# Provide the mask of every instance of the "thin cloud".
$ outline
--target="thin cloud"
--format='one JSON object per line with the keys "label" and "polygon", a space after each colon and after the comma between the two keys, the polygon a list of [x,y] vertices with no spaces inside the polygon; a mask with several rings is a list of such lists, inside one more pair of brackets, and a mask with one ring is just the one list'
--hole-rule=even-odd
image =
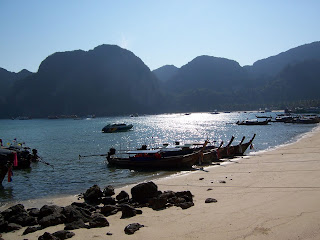
{"label": "thin cloud", "polygon": [[123,33],[121,36],[120,47],[126,49],[128,49],[129,43],[129,41]]}

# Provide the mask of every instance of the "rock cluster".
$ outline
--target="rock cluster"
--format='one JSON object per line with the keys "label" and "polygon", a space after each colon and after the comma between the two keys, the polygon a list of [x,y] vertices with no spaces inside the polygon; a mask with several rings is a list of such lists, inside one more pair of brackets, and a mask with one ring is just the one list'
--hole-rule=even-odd
{"label": "rock cluster", "polygon": [[[102,190],[96,185],[89,188],[83,195],[84,202],[75,202],[65,207],[61,207],[56,205],[45,205],[39,209],[35,208],[27,209],[21,204],[13,206],[0,213],[0,233],[9,232],[21,229],[22,227],[26,227],[23,234],[24,235],[55,225],[64,224],[64,230],[51,234],[47,232],[38,238],[41,239],[64,239],[72,237],[74,233],[68,231],[70,230],[81,228],[96,228],[109,226],[109,221],[105,218],[121,211],[121,218],[130,218],[138,214],[142,214],[142,210],[136,208],[149,207],[155,210],[160,210],[172,206],[176,206],[185,209],[194,205],[193,201],[193,197],[190,191],[175,192],[171,191],[159,191],[157,185],[152,182],[146,182],[134,186],[131,190],[131,199],[128,193],[122,191],[114,198],[115,193],[113,186],[107,186]],[[125,233],[132,234],[141,227],[144,227],[137,222],[125,228]]]}

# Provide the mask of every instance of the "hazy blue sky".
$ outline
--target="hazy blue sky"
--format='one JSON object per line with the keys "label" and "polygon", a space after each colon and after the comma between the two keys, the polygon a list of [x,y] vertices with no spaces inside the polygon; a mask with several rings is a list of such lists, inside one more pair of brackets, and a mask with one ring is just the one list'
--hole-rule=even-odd
{"label": "hazy blue sky", "polygon": [[227,58],[237,61],[241,65],[251,65],[256,61],[279,53],[304,44],[320,40],[320,0],[314,0],[170,0],[125,0],[121,1],[105,0],[86,1],[78,0],[0,0],[0,67],[16,72],[25,69],[36,72],[42,61],[48,56],[55,52],[77,50],[75,49],[89,50],[101,44],[116,44],[131,51],[137,56],[152,70],[167,64],[172,64],[178,67],[186,64],[196,57],[202,55],[207,55]]}

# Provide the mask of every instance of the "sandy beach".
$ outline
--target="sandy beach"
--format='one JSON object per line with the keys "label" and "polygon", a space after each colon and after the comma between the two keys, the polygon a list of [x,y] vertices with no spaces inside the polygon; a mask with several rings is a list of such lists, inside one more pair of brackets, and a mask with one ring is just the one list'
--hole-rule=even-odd
{"label": "sandy beach", "polygon": [[[127,219],[120,219],[121,213],[107,217],[111,226],[102,228],[72,230],[76,235],[70,239],[132,239],[151,239],[155,240],[166,239],[233,239],[283,239],[320,239],[320,126],[296,142],[273,150],[232,160],[228,163],[218,166],[211,166],[198,171],[169,178],[159,179],[154,181],[161,191],[171,190],[176,191],[189,190],[194,196],[194,206],[184,210],[177,207],[172,207],[159,211],[155,211],[150,208],[142,208],[143,214]],[[9,240],[24,239],[36,239],[45,232],[51,233],[63,229],[63,225],[51,227],[26,235],[22,235],[25,228],[15,232],[3,234],[3,239]],[[56,204],[60,206],[67,206],[78,199],[74,196],[63,198],[28,202],[23,204],[27,207],[40,207],[46,204]],[[132,235],[126,235],[123,228],[131,223],[139,223],[145,226]],[[123,190],[129,193],[132,186],[116,189],[116,194]],[[218,201],[214,203],[205,203],[206,198],[213,198]]]}

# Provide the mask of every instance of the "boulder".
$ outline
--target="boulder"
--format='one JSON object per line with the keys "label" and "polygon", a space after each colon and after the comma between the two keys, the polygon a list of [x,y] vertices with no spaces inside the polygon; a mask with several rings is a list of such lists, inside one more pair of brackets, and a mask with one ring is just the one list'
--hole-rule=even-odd
{"label": "boulder", "polygon": [[62,213],[65,217],[65,223],[70,223],[80,219],[84,220],[82,221],[84,222],[89,222],[91,217],[91,212],[87,210],[80,207],[78,207],[74,205],[68,205],[70,206],[66,206],[63,210]]}
{"label": "boulder", "polygon": [[140,210],[138,210],[127,204],[122,204],[118,206],[122,207],[121,208],[122,214],[121,219],[128,218],[135,216],[137,214],[142,214],[142,211]]}
{"label": "boulder", "polygon": [[176,206],[178,206],[182,208],[182,209],[186,209],[191,207],[195,205],[194,204],[193,202],[183,202],[185,203],[181,203]]}
{"label": "boulder", "polygon": [[39,236],[38,240],[60,240],[60,239],[47,232],[46,231],[43,235]]}
{"label": "boulder", "polygon": [[17,204],[7,209],[1,213],[4,218],[7,222],[12,223],[18,224],[22,226],[30,226],[37,225],[37,219],[34,217],[29,215],[29,213],[27,212],[22,204]]}
{"label": "boulder", "polygon": [[128,202],[130,197],[128,193],[122,190],[116,197],[117,201],[120,203]]}
{"label": "boulder", "polygon": [[182,192],[177,192],[175,193],[176,197],[180,197],[184,198],[187,202],[193,202],[193,196],[191,192],[189,191],[180,191]]}
{"label": "boulder", "polygon": [[105,197],[101,199],[101,203],[105,205],[116,205],[116,201],[115,198],[111,197],[110,195],[109,197]]}
{"label": "boulder", "polygon": [[61,214],[63,210],[63,208],[59,206],[55,205],[44,205],[44,206],[40,208],[39,214],[38,216],[38,220],[46,216],[53,214]]}
{"label": "boulder", "polygon": [[145,226],[138,223],[133,223],[128,225],[127,225],[124,230],[125,233],[129,235],[133,234],[142,227],[143,227]]}
{"label": "boulder", "polygon": [[153,210],[157,210],[164,209],[166,207],[167,203],[167,199],[162,197],[163,198],[159,197],[156,197],[149,200],[149,205]]}
{"label": "boulder", "polygon": [[114,187],[110,185],[108,185],[108,186],[104,188],[103,193],[103,194],[105,197],[109,197],[115,195]]}
{"label": "boulder", "polygon": [[15,231],[20,229],[23,227],[21,225],[14,223],[8,223],[8,225],[6,231],[7,232]]}
{"label": "boulder", "polygon": [[67,239],[72,237],[76,234],[75,233],[65,230],[62,230],[55,232],[52,234],[55,238],[56,237],[61,240],[63,239]]}
{"label": "boulder", "polygon": [[1,214],[0,217],[0,233],[5,232],[6,232],[7,226],[8,228],[8,223]]}
{"label": "boulder", "polygon": [[102,214],[96,213],[92,216],[92,220],[89,223],[90,228],[96,228],[109,226],[109,222],[107,220]]}
{"label": "boulder", "polygon": [[65,221],[65,217],[62,213],[56,212],[54,213],[53,213],[44,217],[39,220],[38,221],[40,225],[44,228],[51,226],[53,226],[64,223]]}
{"label": "boulder", "polygon": [[83,228],[88,228],[88,227],[82,219],[79,219],[72,222],[68,223],[65,223],[65,227],[64,230],[71,230]]}
{"label": "boulder", "polygon": [[97,204],[97,205],[101,203],[101,198],[103,197],[103,193],[98,185],[94,185],[88,189],[87,190],[84,194],[84,200],[88,203],[93,204]]}
{"label": "boulder", "polygon": [[35,232],[42,229],[42,227],[40,226],[30,226],[26,228],[22,235],[25,235],[30,233]]}
{"label": "boulder", "polygon": [[19,204],[15,205],[1,212],[1,214],[4,218],[6,220],[10,219],[13,216],[19,215],[25,213],[26,213],[26,211],[23,205],[22,204]]}
{"label": "boulder", "polygon": [[34,217],[38,217],[40,213],[40,210],[37,208],[29,208],[31,209],[27,209],[27,211],[29,215]]}
{"label": "boulder", "polygon": [[100,210],[101,214],[103,214],[105,216],[109,216],[117,213],[120,209],[119,207],[112,205],[107,205],[103,206]]}
{"label": "boulder", "polygon": [[149,199],[155,197],[159,195],[158,189],[157,185],[152,182],[148,182],[146,183],[141,183],[135,186],[131,189],[132,200],[139,203],[147,203]]}

